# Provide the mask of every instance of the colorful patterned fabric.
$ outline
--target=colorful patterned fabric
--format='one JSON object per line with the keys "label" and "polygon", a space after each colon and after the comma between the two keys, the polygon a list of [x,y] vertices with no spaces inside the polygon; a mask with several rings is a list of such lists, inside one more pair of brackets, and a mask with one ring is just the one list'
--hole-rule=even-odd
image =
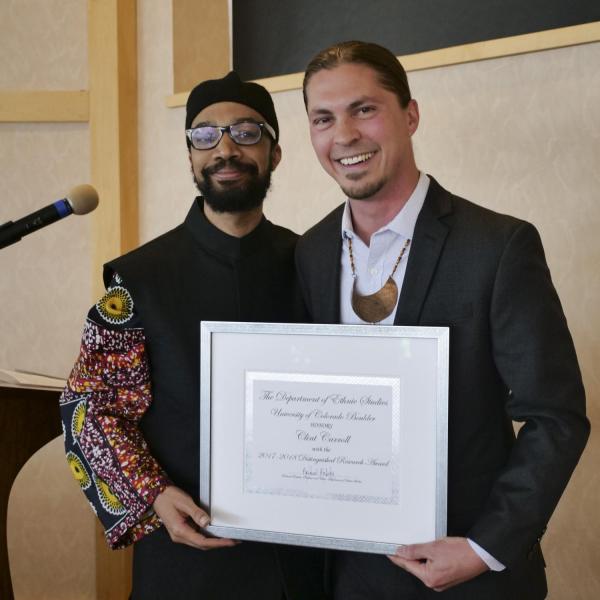
{"label": "colorful patterned fabric", "polygon": [[67,460],[73,474],[105,529],[106,540],[112,548],[125,547],[159,527],[162,523],[151,508],[156,497],[171,482],[151,455],[138,427],[138,423],[152,402],[149,365],[146,353],[144,332],[140,325],[131,296],[116,275],[104,296],[90,311],[84,329],[80,353],[60,400],[60,404]]}

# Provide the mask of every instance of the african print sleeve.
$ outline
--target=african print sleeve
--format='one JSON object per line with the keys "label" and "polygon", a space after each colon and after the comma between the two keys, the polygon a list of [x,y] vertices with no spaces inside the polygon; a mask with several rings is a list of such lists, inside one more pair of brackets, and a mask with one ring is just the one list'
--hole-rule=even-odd
{"label": "african print sleeve", "polygon": [[119,276],[115,275],[105,295],[90,311],[85,324],[80,353],[60,400],[61,415],[68,463],[75,478],[81,487],[104,528],[107,541],[111,548],[125,547],[158,528],[162,523],[151,507],[157,496],[171,482],[152,456],[139,428],[139,422],[152,401],[148,358],[146,354],[144,333],[130,295]]}

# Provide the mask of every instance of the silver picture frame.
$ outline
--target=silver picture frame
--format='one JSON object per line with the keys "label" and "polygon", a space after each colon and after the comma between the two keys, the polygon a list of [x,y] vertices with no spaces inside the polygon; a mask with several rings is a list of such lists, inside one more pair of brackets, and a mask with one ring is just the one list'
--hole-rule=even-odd
{"label": "silver picture frame", "polygon": [[390,327],[386,326],[216,322],[201,322],[200,465],[200,501],[212,519],[205,531],[217,537],[393,555],[399,545],[431,541],[446,535],[449,329],[445,327]]}

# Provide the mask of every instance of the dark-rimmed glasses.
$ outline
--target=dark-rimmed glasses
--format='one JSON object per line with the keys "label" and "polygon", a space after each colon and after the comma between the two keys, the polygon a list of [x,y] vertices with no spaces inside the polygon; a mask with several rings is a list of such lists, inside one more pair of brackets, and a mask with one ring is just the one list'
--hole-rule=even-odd
{"label": "dark-rimmed glasses", "polygon": [[224,133],[227,132],[231,139],[238,145],[253,145],[258,143],[262,136],[263,128],[267,131],[274,141],[275,139],[275,133],[272,127],[268,123],[249,121],[245,121],[224,126],[205,125],[189,129],[185,131],[187,137],[193,147],[198,150],[206,150],[211,149],[217,146],[222,138]]}

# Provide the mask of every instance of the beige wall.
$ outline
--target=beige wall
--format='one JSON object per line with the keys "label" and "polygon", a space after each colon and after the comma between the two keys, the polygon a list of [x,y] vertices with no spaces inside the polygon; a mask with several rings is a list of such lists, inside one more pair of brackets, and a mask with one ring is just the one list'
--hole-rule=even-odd
{"label": "beige wall", "polygon": [[[414,139],[419,165],[449,189],[493,209],[526,218],[537,224],[545,244],[548,260],[574,336],[585,379],[592,422],[600,426],[600,383],[594,368],[600,358],[600,279],[597,266],[600,258],[600,209],[598,201],[600,150],[600,43],[410,73],[410,82],[421,109],[421,125]],[[91,295],[89,231],[85,218],[71,217],[0,253],[0,302],[0,366],[13,366],[65,374],[76,353],[80,329]],[[194,194],[183,135],[184,108],[166,109],[165,98],[173,92],[170,0],[138,2],[140,237],[144,242],[182,221]],[[86,88],[86,13],[84,0],[4,0],[0,4],[0,88]],[[0,223],[20,216],[63,195],[67,188],[89,177],[89,138],[87,124],[0,125]],[[600,492],[598,435],[594,433],[582,462],[550,526],[544,542],[553,600],[590,600],[600,596],[600,525],[594,509]],[[276,93],[284,158],[276,173],[266,211],[271,219],[301,232],[343,200],[340,192],[321,170],[310,148],[300,91]]]}
{"label": "beige wall", "polygon": [[[24,238],[16,244],[0,251],[0,367],[25,369],[65,377],[69,371],[77,354],[84,318],[90,303],[91,218],[73,216]],[[84,600],[95,596],[94,526],[87,503],[75,485],[64,459],[59,459],[63,440],[58,439],[31,461],[14,486],[9,509],[8,538],[16,600],[52,598]],[[87,4],[81,0],[1,0],[0,5],[0,90],[79,90],[88,88],[87,57]],[[88,123],[0,123],[0,223],[20,218],[66,195],[73,186],[90,180]],[[31,564],[43,565],[40,578],[32,577]],[[44,523],[51,525],[51,532],[43,531]],[[10,427],[10,423],[0,423],[0,428]],[[46,561],[50,562],[47,571],[42,570]]]}
{"label": "beige wall", "polygon": [[[73,216],[24,238],[21,242],[0,251],[0,368],[17,368],[62,376],[66,376],[78,351],[78,341],[91,295],[89,272],[91,222],[89,217]],[[0,90],[28,90],[87,89],[87,5],[81,0],[1,0],[0,5]],[[88,126],[84,123],[0,123],[0,223],[20,218],[65,196],[74,185],[88,181],[90,175]]]}

